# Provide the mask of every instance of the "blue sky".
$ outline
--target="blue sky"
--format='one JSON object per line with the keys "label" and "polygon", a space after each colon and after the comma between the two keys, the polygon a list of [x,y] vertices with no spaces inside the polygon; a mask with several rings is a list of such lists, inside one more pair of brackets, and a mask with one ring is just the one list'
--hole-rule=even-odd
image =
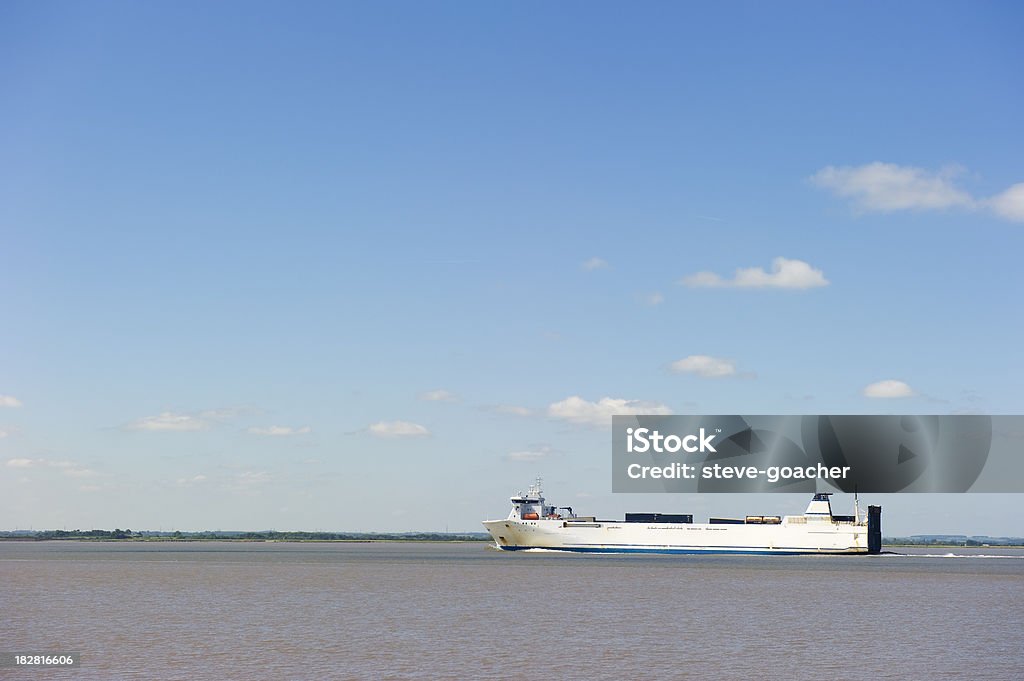
{"label": "blue sky", "polygon": [[[708,3],[386,3],[8,3],[0,7],[0,320],[0,527],[479,530],[478,520],[506,513],[506,497],[540,472],[552,498],[604,516],[642,508],[720,513],[800,511],[803,497],[612,495],[607,412],[664,408],[677,413],[1022,413],[1024,324],[1018,314],[1024,237],[1023,47],[1016,34],[1024,15],[1017,3]],[[887,534],[939,531],[1024,535],[1013,495],[885,497]]]}

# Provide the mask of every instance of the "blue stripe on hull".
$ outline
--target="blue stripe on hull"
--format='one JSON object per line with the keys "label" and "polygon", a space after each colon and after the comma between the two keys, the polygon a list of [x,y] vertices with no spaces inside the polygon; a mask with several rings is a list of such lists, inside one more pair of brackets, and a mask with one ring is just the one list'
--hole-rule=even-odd
{"label": "blue stripe on hull", "polygon": [[733,555],[819,555],[823,554],[854,555],[867,552],[866,550],[853,552],[840,550],[833,551],[825,550],[793,549],[764,550],[743,548],[739,549],[724,549],[710,548],[706,549],[688,548],[629,548],[607,547],[567,547],[506,546],[498,547],[506,551],[514,551],[535,549],[582,553],[629,554],[661,554],[694,555],[706,554]]}

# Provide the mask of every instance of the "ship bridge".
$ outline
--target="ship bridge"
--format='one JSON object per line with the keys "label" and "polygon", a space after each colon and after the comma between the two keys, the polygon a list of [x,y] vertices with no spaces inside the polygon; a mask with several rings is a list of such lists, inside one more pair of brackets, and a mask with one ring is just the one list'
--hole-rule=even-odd
{"label": "ship bridge", "polygon": [[[520,492],[510,498],[512,508],[507,519],[512,520],[538,520],[542,518],[549,519],[561,519],[565,517],[571,518],[575,517],[571,507],[557,507],[546,504],[542,491],[542,480],[538,477],[534,483],[530,486],[526,493]],[[565,514],[558,513],[563,510],[567,513]]]}

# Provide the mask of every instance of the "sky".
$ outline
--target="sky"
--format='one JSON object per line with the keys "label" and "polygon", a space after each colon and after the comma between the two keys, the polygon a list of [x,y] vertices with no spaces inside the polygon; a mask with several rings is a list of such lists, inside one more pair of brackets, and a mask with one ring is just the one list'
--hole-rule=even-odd
{"label": "sky", "polygon": [[[804,495],[635,495],[611,494],[610,414],[1024,413],[1024,330],[1019,299],[1024,289],[1024,44],[1018,39],[1024,11],[1017,2],[791,3],[550,3],[12,2],[0,8],[0,529],[65,528],[481,531],[480,520],[507,515],[509,496],[541,474],[549,500],[603,518],[639,509],[714,515],[802,513]],[[1018,494],[905,495],[860,499],[882,504],[885,535],[941,532],[1023,536]]]}

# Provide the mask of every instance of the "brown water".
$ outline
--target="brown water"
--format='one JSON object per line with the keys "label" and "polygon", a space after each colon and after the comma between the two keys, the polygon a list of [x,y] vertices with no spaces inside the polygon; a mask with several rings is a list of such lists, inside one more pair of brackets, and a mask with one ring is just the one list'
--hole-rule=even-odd
{"label": "brown water", "polygon": [[651,678],[808,679],[1019,679],[1024,677],[1024,551],[992,549],[916,550],[921,555],[853,557],[619,556],[497,552],[480,544],[319,544],[0,542],[0,653],[25,650],[82,653],[79,669],[2,669],[0,678],[153,679],[363,679],[394,678],[611,679]]}

